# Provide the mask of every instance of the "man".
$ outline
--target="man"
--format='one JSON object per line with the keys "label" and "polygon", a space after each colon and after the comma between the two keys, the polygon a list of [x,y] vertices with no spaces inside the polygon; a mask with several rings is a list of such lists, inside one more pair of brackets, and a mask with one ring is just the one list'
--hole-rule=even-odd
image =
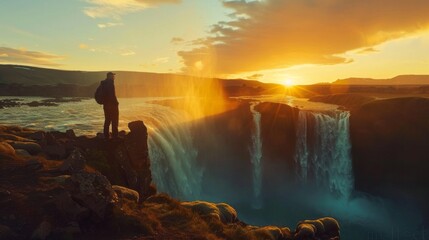
{"label": "man", "polygon": [[111,123],[112,126],[112,137],[117,139],[118,135],[118,130],[119,112],[118,105],[119,103],[116,96],[114,82],[115,74],[108,71],[106,79],[102,81],[103,87],[103,106],[105,118],[104,127],[104,135],[105,139],[110,139],[109,129]]}

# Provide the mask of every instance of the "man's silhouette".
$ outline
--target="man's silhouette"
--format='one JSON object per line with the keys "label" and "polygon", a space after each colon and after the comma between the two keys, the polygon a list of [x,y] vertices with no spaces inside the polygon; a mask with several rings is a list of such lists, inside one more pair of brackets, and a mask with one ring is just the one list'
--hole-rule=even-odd
{"label": "man's silhouette", "polygon": [[119,103],[116,96],[114,82],[115,74],[110,71],[107,75],[106,80],[102,81],[103,87],[103,97],[104,99],[103,106],[105,118],[104,127],[104,135],[105,139],[110,139],[109,129],[111,123],[112,125],[112,137],[117,139],[118,135],[118,130],[119,112],[118,105]]}

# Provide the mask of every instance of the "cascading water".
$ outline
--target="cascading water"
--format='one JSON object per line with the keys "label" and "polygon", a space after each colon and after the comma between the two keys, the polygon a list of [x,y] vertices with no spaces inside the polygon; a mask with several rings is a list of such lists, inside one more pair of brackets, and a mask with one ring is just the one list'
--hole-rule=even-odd
{"label": "cascading water", "polygon": [[262,169],[261,165],[262,153],[262,147],[261,128],[260,124],[261,120],[261,114],[254,109],[258,104],[258,102],[252,102],[250,106],[250,110],[252,114],[254,127],[252,132],[250,152],[252,167],[253,165],[253,194],[255,202],[254,204],[255,208],[260,206],[260,202],[262,182]]}
{"label": "cascading water", "polygon": [[343,197],[349,197],[353,187],[353,180],[351,154],[351,147],[349,131],[349,121],[350,113],[343,111],[334,111],[327,113],[304,111],[300,111],[298,120],[297,139],[296,154],[295,159],[297,167],[297,173],[302,182],[309,182],[311,178],[317,185],[329,188],[330,192]]}
{"label": "cascading water", "polygon": [[145,118],[150,132],[148,141],[152,175],[157,188],[161,192],[165,192],[173,196],[183,200],[193,200],[198,198],[200,194],[203,171],[196,163],[197,151],[193,145],[189,125],[185,123],[187,119],[185,113],[165,106],[156,105]]}

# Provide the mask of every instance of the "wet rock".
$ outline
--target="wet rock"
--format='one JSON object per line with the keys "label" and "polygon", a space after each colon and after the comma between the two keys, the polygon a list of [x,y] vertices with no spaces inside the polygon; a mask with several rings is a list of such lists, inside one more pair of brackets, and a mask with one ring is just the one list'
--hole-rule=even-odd
{"label": "wet rock", "polygon": [[16,151],[15,150],[11,145],[6,142],[0,142],[0,157],[3,156],[14,156]]}
{"label": "wet rock", "polygon": [[21,101],[23,100],[21,99],[2,99],[4,100],[0,100],[0,109],[6,108],[17,107],[21,106],[20,100]]}
{"label": "wet rock", "polygon": [[48,238],[52,231],[52,224],[45,220],[46,221],[41,222],[34,232],[33,233],[31,237],[31,239],[38,240],[43,240]]}
{"label": "wet rock", "polygon": [[35,101],[33,101],[31,102],[22,104],[22,105],[26,105],[30,107],[35,107],[46,106],[50,107],[51,106],[58,106],[60,105],[52,102]]}
{"label": "wet rock", "polygon": [[24,149],[17,149],[15,150],[16,154],[17,155],[23,157],[28,157],[32,155],[26,150]]}
{"label": "wet rock", "polygon": [[74,149],[68,157],[64,160],[62,164],[59,168],[60,171],[71,173],[77,172],[83,170],[85,167],[86,161],[83,155],[79,149]]}
{"label": "wet rock", "polygon": [[104,219],[105,216],[109,209],[116,200],[117,202],[117,195],[112,189],[111,185],[107,178],[99,173],[91,173],[82,171],[76,173],[71,176],[69,183],[68,189],[71,194],[73,199],[79,203],[82,206],[89,209],[100,219]]}
{"label": "wet rock", "polygon": [[0,140],[4,140],[19,141],[24,142],[31,141],[31,140],[15,135],[6,133],[0,133]]}
{"label": "wet rock", "polygon": [[120,199],[123,198],[136,202],[139,202],[139,193],[136,191],[122,186],[116,185],[112,185],[112,188],[116,193]]}
{"label": "wet rock", "polygon": [[26,142],[12,141],[8,141],[9,144],[15,149],[23,149],[33,155],[39,154],[42,150],[41,146],[39,144],[32,142]]}
{"label": "wet rock", "polygon": [[28,138],[38,141],[42,141],[45,137],[45,132],[41,131],[37,131],[37,132],[32,133],[28,135]]}

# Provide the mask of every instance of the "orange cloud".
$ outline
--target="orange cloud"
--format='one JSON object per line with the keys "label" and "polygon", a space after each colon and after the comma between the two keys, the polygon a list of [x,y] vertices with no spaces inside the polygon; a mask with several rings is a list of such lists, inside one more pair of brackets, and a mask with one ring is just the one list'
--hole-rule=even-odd
{"label": "orange cloud", "polygon": [[332,64],[347,63],[352,61],[341,56],[344,52],[364,48],[369,48],[389,40],[406,36],[429,28],[429,1],[425,0],[346,0],[313,0],[297,1],[275,0],[253,1],[235,0],[223,2],[224,6],[233,10],[231,20],[220,22],[213,26],[210,32],[210,36],[203,40],[199,40],[193,49],[179,52],[185,66],[183,70],[188,72],[195,71],[195,63],[209,61],[212,67],[212,71],[218,74],[230,74],[280,68],[285,68],[302,64]]}
{"label": "orange cloud", "polygon": [[61,56],[35,51],[29,51],[25,49],[19,49],[4,47],[0,47],[0,63],[22,64],[26,64],[44,66],[60,66],[62,65],[55,62],[62,59],[64,58]]}

